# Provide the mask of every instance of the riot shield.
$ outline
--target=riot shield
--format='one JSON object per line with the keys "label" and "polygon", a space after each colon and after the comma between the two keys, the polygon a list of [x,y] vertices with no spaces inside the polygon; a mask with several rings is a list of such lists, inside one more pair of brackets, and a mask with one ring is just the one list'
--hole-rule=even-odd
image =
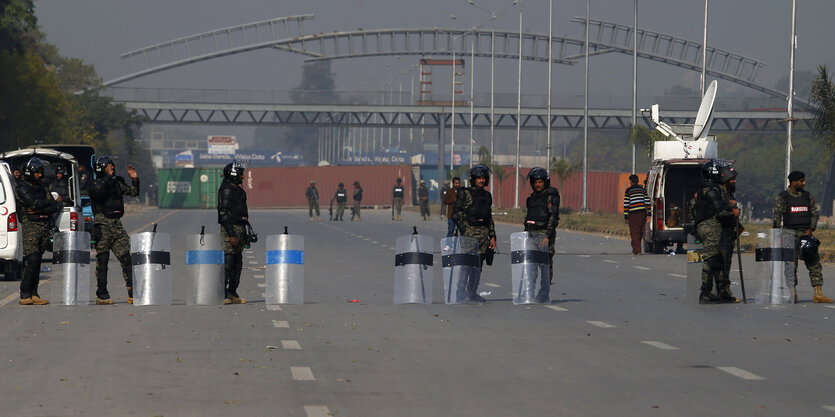
{"label": "riot shield", "polygon": [[466,287],[468,280],[479,279],[481,271],[479,256],[479,242],[474,238],[454,236],[441,239],[442,266],[445,304],[458,304],[470,301]]}
{"label": "riot shield", "polygon": [[172,287],[170,261],[170,237],[167,233],[144,232],[135,234],[130,237],[131,251],[131,259],[133,267],[133,283],[134,305],[172,305]]}
{"label": "riot shield", "polygon": [[304,237],[300,235],[281,234],[268,236],[266,241],[265,294],[265,304],[304,304]]}
{"label": "riot shield", "polygon": [[689,304],[699,304],[701,285],[702,273],[704,262],[702,257],[703,245],[700,239],[693,234],[687,234],[687,256],[686,279],[686,299]]}
{"label": "riot shield", "polygon": [[792,302],[791,287],[796,283],[794,267],[795,254],[794,239],[794,231],[787,229],[769,229],[758,231],[756,241],[755,260],[757,264],[756,272],[757,292],[754,300],[759,304],[786,304]]}
{"label": "riot shield", "polygon": [[511,233],[510,241],[511,245],[511,283],[513,291],[513,304],[550,303],[549,288],[550,290],[549,259],[550,255],[548,251],[547,235],[542,233],[528,232]]}
{"label": "riot shield", "polygon": [[54,283],[51,287],[51,299],[53,303],[61,305],[88,305],[90,297],[90,251],[91,243],[89,232],[58,232],[53,235],[53,270],[52,275]]}
{"label": "riot shield", "polygon": [[431,236],[412,234],[398,237],[396,241],[395,272],[394,293],[393,298],[394,304],[416,303],[423,304],[432,304],[433,274],[433,257],[434,243]]}
{"label": "riot shield", "polygon": [[188,278],[186,298],[186,305],[224,305],[224,253],[222,249],[222,240],[220,234],[200,234],[188,235],[186,239],[187,248],[186,257],[186,266]]}

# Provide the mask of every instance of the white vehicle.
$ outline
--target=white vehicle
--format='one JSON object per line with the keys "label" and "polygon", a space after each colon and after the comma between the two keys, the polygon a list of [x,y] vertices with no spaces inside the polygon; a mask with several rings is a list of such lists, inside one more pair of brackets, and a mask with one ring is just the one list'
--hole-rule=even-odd
{"label": "white vehicle", "polygon": [[0,270],[4,275],[5,280],[15,280],[20,275],[23,254],[22,243],[22,234],[18,222],[14,189],[15,181],[9,165],[0,161]]}
{"label": "white vehicle", "polygon": [[652,216],[646,224],[643,232],[644,251],[650,253],[664,253],[669,245],[677,245],[679,249],[687,240],[687,234],[693,230],[694,223],[689,211],[690,203],[702,184],[701,166],[710,159],[719,157],[716,137],[708,135],[713,118],[713,104],[716,94],[717,82],[713,81],[706,91],[693,125],[669,125],[660,120],[658,105],[653,105],[651,111],[652,120],[656,123],[656,129],[672,140],[654,142],[653,161],[647,178],[646,189],[652,205]]}

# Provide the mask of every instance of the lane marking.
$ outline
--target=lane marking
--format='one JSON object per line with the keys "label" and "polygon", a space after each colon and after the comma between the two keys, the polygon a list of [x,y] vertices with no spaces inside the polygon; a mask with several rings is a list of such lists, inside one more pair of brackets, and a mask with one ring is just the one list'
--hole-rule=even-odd
{"label": "lane marking", "polygon": [[757,375],[736,367],[717,367],[717,369],[721,370],[737,377],[747,380],[764,380],[765,378]]}
{"label": "lane marking", "polygon": [[261,278],[261,279],[265,278],[265,275],[263,274],[256,274],[255,273],[254,278]]}
{"label": "lane marking", "polygon": [[567,253],[567,251],[563,250],[556,250],[557,253]]}
{"label": "lane marking", "polygon": [[824,405],[821,407],[829,411],[835,412],[835,405]]}
{"label": "lane marking", "polygon": [[494,288],[498,288],[502,286],[501,285],[493,283],[485,283],[485,287],[486,286]]}
{"label": "lane marking", "polygon": [[4,298],[5,299],[0,300],[0,307],[1,307],[18,298],[19,292],[15,292]]}
{"label": "lane marking", "polygon": [[175,210],[173,211],[168,213],[160,217],[153,221],[148,223],[129,233],[129,235],[132,235],[138,233],[144,229],[154,224],[159,222],[164,219],[180,211],[181,210]]}
{"label": "lane marking", "polygon": [[256,261],[249,261],[248,264],[252,265],[256,265],[259,263]]}
{"label": "lane marking", "polygon": [[619,263],[617,261],[606,259],[604,259],[603,262],[611,263],[615,264]]}
{"label": "lane marking", "polygon": [[315,381],[316,379],[313,374],[311,368],[307,367],[291,367],[291,373],[294,380],[301,381]]}
{"label": "lane marking", "polygon": [[565,312],[563,311],[568,311],[568,309],[558,306],[551,305],[547,305],[546,308],[556,311]]}
{"label": "lane marking", "polygon": [[302,349],[298,341],[294,340],[281,340],[282,348],[286,350],[300,350]]}
{"label": "lane marking", "polygon": [[281,329],[289,329],[291,324],[286,321],[288,320],[273,320],[273,327]]}
{"label": "lane marking", "polygon": [[265,283],[257,283],[257,285],[256,283],[257,287],[265,288],[263,287],[265,287]]}
{"label": "lane marking", "polygon": [[825,307],[830,308],[835,308],[835,305],[828,305]]}
{"label": "lane marking", "polygon": [[605,328],[615,328],[616,326],[600,321],[587,321],[587,323],[591,324],[598,327]]}
{"label": "lane marking", "polygon": [[662,350],[678,350],[679,348],[661,342],[655,341],[643,341],[641,342]]}
{"label": "lane marking", "polygon": [[304,408],[307,417],[330,417],[334,415],[330,411],[327,406],[316,405],[312,406],[307,406],[307,404]]}
{"label": "lane marking", "polygon": [[674,274],[670,273],[672,274],[667,274],[670,276],[680,278],[685,278],[688,276],[679,274]]}
{"label": "lane marking", "polygon": [[280,311],[282,310],[280,306],[281,305],[267,305],[266,308],[267,310],[274,311]]}
{"label": "lane marking", "polygon": [[636,266],[633,266],[633,268],[643,270],[650,270],[650,268],[641,266],[634,265]]}
{"label": "lane marking", "polygon": [[592,256],[590,255],[581,254],[577,255],[578,257],[589,258]]}
{"label": "lane marking", "polygon": [[379,242],[375,241],[371,241],[372,244],[379,244]]}

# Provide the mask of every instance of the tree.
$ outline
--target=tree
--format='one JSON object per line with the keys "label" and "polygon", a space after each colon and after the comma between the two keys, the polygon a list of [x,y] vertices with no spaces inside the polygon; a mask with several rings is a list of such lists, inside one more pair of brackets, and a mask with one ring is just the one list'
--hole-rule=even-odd
{"label": "tree", "polygon": [[832,215],[833,208],[831,203],[835,197],[835,168],[835,158],[833,154],[835,150],[835,85],[826,65],[821,65],[818,69],[818,73],[811,82],[810,91],[810,102],[813,107],[813,124],[812,137],[828,149],[830,154],[828,168],[825,179],[822,209],[822,215]]}
{"label": "tree", "polygon": [[645,150],[648,156],[651,156],[653,150],[653,146],[656,141],[662,141],[667,139],[661,132],[638,125],[633,125],[630,130],[628,140],[627,138],[627,143],[636,145],[636,146]]}
{"label": "tree", "polygon": [[578,172],[582,167],[581,163],[572,163],[566,159],[552,157],[551,164],[550,162],[549,170],[555,173],[559,183],[560,188],[565,180]]}

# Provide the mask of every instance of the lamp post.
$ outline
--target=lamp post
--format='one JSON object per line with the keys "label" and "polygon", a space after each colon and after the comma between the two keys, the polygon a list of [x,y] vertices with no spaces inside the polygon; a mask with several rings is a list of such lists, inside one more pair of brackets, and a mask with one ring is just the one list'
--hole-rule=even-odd
{"label": "lamp post", "polygon": [[[792,13],[790,48],[789,87],[787,101],[787,136],[786,159],[785,165],[786,167],[785,176],[787,179],[791,169],[792,132],[793,116],[793,85],[796,42],[796,0],[792,0]],[[786,178],[786,185],[788,185],[788,181]]]}
{"label": "lamp post", "polygon": [[581,212],[588,212],[587,199],[587,185],[588,151],[588,108],[589,78],[588,74],[589,64],[589,46],[590,0],[586,0],[585,44],[584,46],[585,62],[584,88],[585,92],[584,97],[584,126],[583,167],[582,200]]}
{"label": "lamp post", "polygon": [[517,126],[516,141],[516,158],[514,182],[514,186],[515,190],[514,194],[514,208],[519,209],[519,185],[520,163],[520,144],[521,122],[521,74],[522,68],[521,64],[522,60],[522,56],[523,38],[522,39],[523,6],[520,6],[519,21],[519,50],[518,61],[517,84],[517,118],[516,122]]}

